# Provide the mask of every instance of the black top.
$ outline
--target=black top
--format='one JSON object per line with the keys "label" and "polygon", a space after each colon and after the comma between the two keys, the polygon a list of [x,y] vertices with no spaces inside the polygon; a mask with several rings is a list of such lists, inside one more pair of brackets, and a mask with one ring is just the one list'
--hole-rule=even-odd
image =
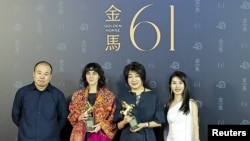
{"label": "black top", "polygon": [[94,105],[96,97],[96,94],[94,93],[92,93],[88,95],[88,100],[91,105]]}

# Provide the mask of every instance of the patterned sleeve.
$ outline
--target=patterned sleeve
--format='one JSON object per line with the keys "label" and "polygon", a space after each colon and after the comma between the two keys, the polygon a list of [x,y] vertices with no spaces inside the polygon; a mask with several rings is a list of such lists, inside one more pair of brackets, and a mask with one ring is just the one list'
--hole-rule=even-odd
{"label": "patterned sleeve", "polygon": [[105,94],[102,98],[103,102],[102,101],[102,106],[98,108],[98,112],[96,112],[97,120],[98,120],[97,122],[101,125],[102,129],[107,136],[111,139],[113,138],[116,132],[116,126],[113,122],[114,115],[116,108],[115,102],[115,98],[114,94],[110,91],[107,91],[106,89]]}
{"label": "patterned sleeve", "polygon": [[72,96],[71,100],[69,104],[69,114],[67,118],[68,118],[69,122],[73,125],[75,125],[77,122],[79,115],[80,117],[81,112],[80,108],[79,110],[77,103],[78,104],[77,100],[79,96],[76,91]]}

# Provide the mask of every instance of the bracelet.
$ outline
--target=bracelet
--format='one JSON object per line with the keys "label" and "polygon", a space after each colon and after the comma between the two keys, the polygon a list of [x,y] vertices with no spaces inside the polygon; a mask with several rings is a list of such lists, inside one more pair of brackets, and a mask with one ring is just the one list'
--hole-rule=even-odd
{"label": "bracelet", "polygon": [[146,127],[149,127],[149,122],[146,122]]}

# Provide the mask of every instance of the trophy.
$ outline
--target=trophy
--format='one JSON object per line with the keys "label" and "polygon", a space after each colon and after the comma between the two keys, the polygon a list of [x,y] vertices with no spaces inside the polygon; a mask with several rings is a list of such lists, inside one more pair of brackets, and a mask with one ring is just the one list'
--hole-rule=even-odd
{"label": "trophy", "polygon": [[87,112],[88,115],[91,115],[87,118],[86,123],[86,124],[87,132],[88,132],[93,130],[92,126],[94,125],[94,119],[92,115],[93,109],[94,107],[87,101],[86,105],[87,105],[88,108],[86,112]]}
{"label": "trophy", "polygon": [[135,117],[135,116],[132,115],[132,111],[135,105],[133,104],[129,104],[125,102],[127,101],[122,101],[122,104],[123,110],[122,110],[119,112],[125,116],[131,116],[132,118],[132,119],[129,123],[132,130],[136,129],[137,128],[139,127],[137,125],[138,123]]}

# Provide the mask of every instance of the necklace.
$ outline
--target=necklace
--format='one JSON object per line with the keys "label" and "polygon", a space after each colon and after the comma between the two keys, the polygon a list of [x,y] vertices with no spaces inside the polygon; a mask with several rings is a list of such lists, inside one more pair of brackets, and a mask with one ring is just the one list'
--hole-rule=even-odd
{"label": "necklace", "polygon": [[144,89],[140,94],[136,94],[136,105],[138,105],[140,101],[141,95],[144,91],[145,93],[145,87]]}

